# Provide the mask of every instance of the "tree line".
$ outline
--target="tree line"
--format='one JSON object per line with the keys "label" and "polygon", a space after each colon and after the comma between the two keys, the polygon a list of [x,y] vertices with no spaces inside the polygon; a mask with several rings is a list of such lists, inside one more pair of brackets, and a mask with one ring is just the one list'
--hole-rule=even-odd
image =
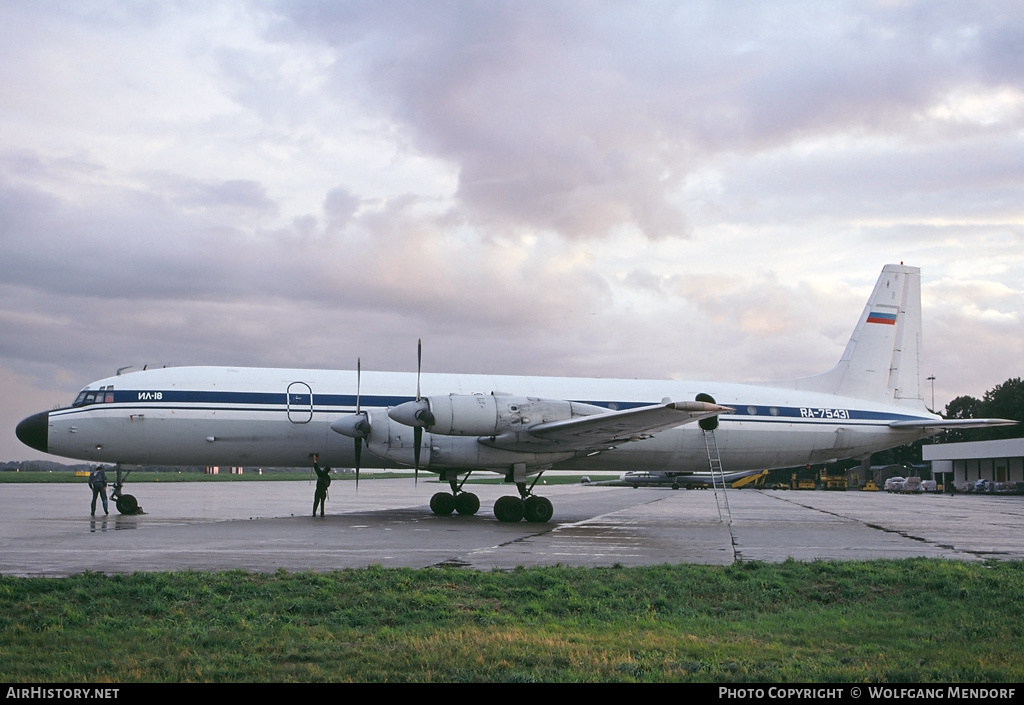
{"label": "tree line", "polygon": [[987,391],[981,400],[968,395],[957,397],[947,404],[943,416],[948,419],[965,419],[998,418],[1017,420],[1018,425],[986,428],[954,430],[945,431],[936,441],[942,443],[989,440],[1024,437],[1024,381],[1018,377],[1009,379]]}

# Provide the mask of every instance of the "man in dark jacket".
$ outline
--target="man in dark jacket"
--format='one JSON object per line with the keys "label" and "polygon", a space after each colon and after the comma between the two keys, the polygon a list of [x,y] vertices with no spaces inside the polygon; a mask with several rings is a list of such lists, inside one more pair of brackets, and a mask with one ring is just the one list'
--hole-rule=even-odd
{"label": "man in dark jacket", "polygon": [[315,493],[313,509],[313,516],[316,517],[317,508],[319,505],[321,518],[324,516],[324,506],[328,492],[328,488],[331,482],[330,471],[330,467],[320,468],[318,464],[318,456],[314,456],[314,467],[317,477],[317,483]]}
{"label": "man in dark jacket", "polygon": [[97,466],[95,470],[90,473],[88,485],[92,491],[91,515],[95,516],[97,496],[101,497],[103,506],[104,514],[109,514],[108,507],[108,501],[106,493],[107,479],[102,466]]}

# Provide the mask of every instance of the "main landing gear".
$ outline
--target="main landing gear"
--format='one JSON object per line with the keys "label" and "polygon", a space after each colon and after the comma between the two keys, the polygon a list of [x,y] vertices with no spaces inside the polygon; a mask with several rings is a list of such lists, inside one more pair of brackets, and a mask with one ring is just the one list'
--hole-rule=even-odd
{"label": "main landing gear", "polygon": [[447,516],[455,512],[461,515],[475,515],[479,509],[480,503],[478,496],[468,492],[460,492],[456,494],[450,494],[446,492],[440,492],[433,495],[430,501],[430,507],[433,513],[439,516]]}
{"label": "main landing gear", "polygon": [[462,490],[462,486],[471,473],[467,473],[466,477],[460,483],[455,475],[449,476],[442,472],[440,480],[448,480],[452,490],[450,494],[446,492],[440,492],[433,495],[430,501],[431,512],[439,516],[448,516],[455,512],[464,516],[476,515],[480,507],[480,501],[477,495]]}
{"label": "main landing gear", "polygon": [[[537,480],[527,488],[525,481],[516,483],[520,496],[502,496],[494,503],[494,515],[500,522],[515,523],[524,519],[532,523],[546,523],[553,517],[553,505],[547,498],[533,495],[531,491]],[[480,501],[476,494],[463,491],[462,487],[469,475],[459,483],[457,477],[441,474],[441,481],[447,480],[451,487],[451,492],[438,492],[431,497],[430,504],[431,511],[437,516],[448,516],[454,513],[465,516],[475,515],[479,511]]]}
{"label": "main landing gear", "polygon": [[500,522],[515,523],[525,518],[528,522],[539,523],[545,523],[553,517],[553,506],[548,498],[536,496],[529,496],[524,499],[513,496],[502,496],[495,502],[494,509],[495,516]]}
{"label": "main landing gear", "polygon": [[530,523],[546,523],[553,517],[553,505],[547,498],[538,496],[532,494],[532,488],[540,478],[539,474],[528,489],[525,482],[515,482],[521,497],[509,496],[500,497],[494,504],[494,515],[500,522],[515,523],[525,518]]}

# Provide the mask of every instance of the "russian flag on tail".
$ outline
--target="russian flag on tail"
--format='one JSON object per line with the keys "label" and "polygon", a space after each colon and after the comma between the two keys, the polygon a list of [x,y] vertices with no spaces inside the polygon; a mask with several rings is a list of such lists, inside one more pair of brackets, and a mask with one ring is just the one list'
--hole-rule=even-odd
{"label": "russian flag on tail", "polygon": [[895,325],[897,316],[897,313],[890,313],[871,311],[867,319],[867,322],[887,325]]}

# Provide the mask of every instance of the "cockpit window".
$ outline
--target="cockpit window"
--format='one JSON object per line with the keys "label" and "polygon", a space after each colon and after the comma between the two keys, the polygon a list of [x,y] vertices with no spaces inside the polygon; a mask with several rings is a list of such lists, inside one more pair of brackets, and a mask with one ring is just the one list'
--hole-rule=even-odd
{"label": "cockpit window", "polygon": [[108,385],[95,390],[83,389],[72,404],[72,407],[76,407],[96,403],[110,403],[114,401],[113,385]]}

